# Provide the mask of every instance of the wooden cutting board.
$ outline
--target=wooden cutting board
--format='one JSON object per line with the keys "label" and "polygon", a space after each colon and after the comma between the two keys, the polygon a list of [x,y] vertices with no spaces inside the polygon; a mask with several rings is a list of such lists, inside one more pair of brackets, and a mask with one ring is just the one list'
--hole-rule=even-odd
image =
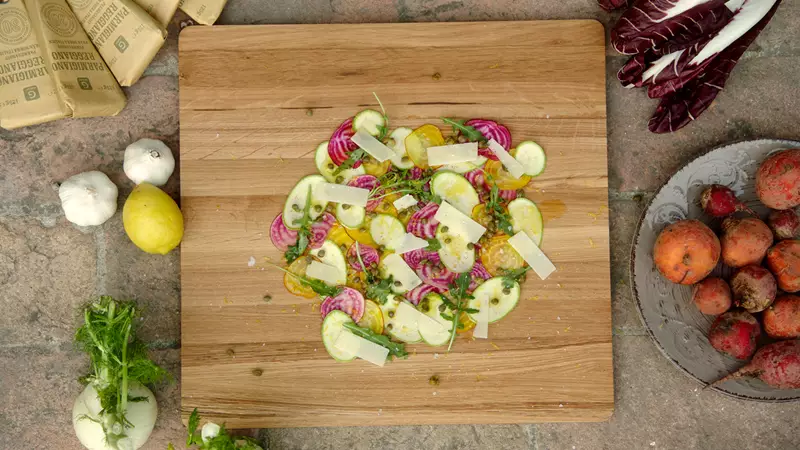
{"label": "wooden cutting board", "polygon": [[[190,27],[180,36],[181,189],[186,232],[182,247],[182,412],[187,416],[196,406],[206,418],[233,428],[413,424],[505,423],[552,421],[601,421],[613,412],[612,342],[609,271],[604,30],[595,20],[526,22]],[[316,172],[312,157],[317,144],[326,140],[341,122],[365,107],[378,108],[372,92],[378,93],[394,125],[414,127],[430,122],[444,127],[439,117],[491,118],[508,126],[516,143],[529,138],[541,143],[548,155],[547,170],[529,186],[528,196],[538,204],[546,220],[543,247],[559,270],[545,282],[529,275],[518,307],[503,320],[490,326],[490,340],[471,340],[469,332],[458,337],[451,352],[422,345],[409,346],[411,357],[379,368],[361,360],[339,364],[327,355],[320,339],[320,314],[315,302],[290,295],[282,285],[282,273],[265,263],[282,261],[268,237],[268,225],[280,211],[288,191],[302,176]]]}

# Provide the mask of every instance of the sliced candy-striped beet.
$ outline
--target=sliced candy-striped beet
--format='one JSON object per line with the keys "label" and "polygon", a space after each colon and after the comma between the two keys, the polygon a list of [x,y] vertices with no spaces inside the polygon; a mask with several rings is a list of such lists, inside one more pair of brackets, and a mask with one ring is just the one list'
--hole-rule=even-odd
{"label": "sliced candy-striped beet", "polygon": [[402,254],[402,257],[412,270],[416,270],[420,268],[423,263],[430,262],[437,264],[441,261],[438,252],[433,251],[429,251],[425,249],[418,249]]}
{"label": "sliced candy-striped beet", "polygon": [[486,280],[492,277],[488,271],[483,265],[480,261],[476,261],[470,273],[471,281],[469,288],[470,292],[479,286],[477,279]]}
{"label": "sliced candy-striped beet", "polygon": [[431,293],[440,293],[445,291],[435,287],[431,285],[423,284],[413,289],[405,294],[407,300],[409,300],[414,306],[418,305],[421,300],[427,295]]}
{"label": "sliced candy-striped beet", "polygon": [[447,269],[440,265],[432,263],[427,263],[420,266],[416,273],[424,283],[442,289],[448,289],[450,284],[453,283],[457,276],[457,274]]}
{"label": "sliced candy-striped beet", "polygon": [[516,199],[518,195],[518,191],[516,190],[499,190],[498,193],[498,197],[504,200],[509,201]]}
{"label": "sliced candy-striped beet", "polygon": [[323,244],[336,221],[335,217],[331,214],[326,212],[316,220],[310,227],[311,234],[309,238],[309,246],[313,249],[319,248]]}
{"label": "sliced candy-striped beet", "polygon": [[[349,186],[366,189],[371,191],[380,186],[380,182],[377,177],[370,175],[361,175],[355,177],[348,182]],[[367,202],[366,210],[372,212],[381,204],[381,199],[374,199]]]}
{"label": "sliced candy-striped beet", "polygon": [[486,178],[483,169],[476,169],[465,173],[464,176],[474,187],[482,189],[487,189]]}
{"label": "sliced candy-striped beet", "polygon": [[270,238],[274,246],[283,252],[287,251],[289,247],[297,242],[298,234],[295,230],[289,230],[285,225],[282,218],[282,214],[279,214],[273,221],[270,227]]}
{"label": "sliced candy-striped beet", "polygon": [[341,292],[334,297],[327,297],[320,306],[320,310],[323,320],[327,314],[334,310],[340,310],[348,314],[356,323],[362,318],[365,307],[365,300],[363,296],[358,290],[347,287],[343,287]]}
{"label": "sliced candy-striped beet", "polygon": [[[491,120],[479,119],[473,119],[466,122],[465,125],[471,126],[481,132],[486,139],[494,139],[507,150],[509,150],[511,146],[511,135],[509,131],[506,127]],[[497,156],[492,151],[487,148],[479,148],[479,154],[493,160],[498,160]]]}
{"label": "sliced candy-striped beet", "polygon": [[[346,258],[350,266],[355,270],[361,273],[364,269],[361,265],[362,261],[366,268],[375,267],[379,264],[380,256],[376,249],[366,244],[358,244],[358,251],[354,242],[348,249]],[[358,259],[358,253],[360,253],[361,258],[361,262]]]}
{"label": "sliced candy-striped beet", "polygon": [[420,179],[423,175],[424,174],[422,169],[416,166],[409,170],[408,175],[410,179]]}
{"label": "sliced candy-striped beet", "polygon": [[407,227],[407,232],[411,233],[416,236],[425,239],[431,239],[435,237],[435,233],[439,223],[434,217],[439,207],[437,203],[430,202],[414,213],[409,220]]}
{"label": "sliced candy-striped beet", "polygon": [[[355,133],[353,129],[353,120],[351,117],[340,125],[330,138],[328,146],[328,152],[331,159],[336,165],[340,165],[348,158],[349,154],[358,147],[351,139]],[[360,160],[352,167],[357,168],[362,164]]]}

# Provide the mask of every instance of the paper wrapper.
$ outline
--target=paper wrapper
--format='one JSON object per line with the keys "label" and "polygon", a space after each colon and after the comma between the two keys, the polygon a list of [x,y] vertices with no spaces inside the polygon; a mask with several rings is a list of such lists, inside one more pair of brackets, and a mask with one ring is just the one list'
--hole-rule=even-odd
{"label": "paper wrapper", "polygon": [[227,2],[227,0],[181,0],[179,5],[182,10],[199,23],[206,25],[213,25],[219,17],[223,9]]}
{"label": "paper wrapper", "polygon": [[10,129],[36,124],[67,117],[68,112],[60,100],[33,30],[29,17],[22,0],[11,0],[7,3],[0,4],[0,127]]}
{"label": "paper wrapper", "polygon": [[167,38],[165,29],[144,10],[131,0],[67,0],[82,26],[121,86],[131,86],[139,79]]}
{"label": "paper wrapper", "polygon": [[173,17],[178,7],[179,0],[133,0],[161,25],[165,28],[167,26]]}
{"label": "paper wrapper", "polygon": [[58,96],[67,112],[67,116],[77,117],[112,116],[118,114],[126,105],[126,97],[111,73],[81,27],[77,19],[64,0],[24,0],[33,30],[39,44],[44,61],[50,71]]}

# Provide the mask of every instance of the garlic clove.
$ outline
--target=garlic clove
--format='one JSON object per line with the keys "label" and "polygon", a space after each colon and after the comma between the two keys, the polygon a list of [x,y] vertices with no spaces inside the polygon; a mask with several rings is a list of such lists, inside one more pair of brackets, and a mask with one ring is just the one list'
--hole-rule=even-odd
{"label": "garlic clove", "polygon": [[117,202],[118,190],[116,186],[104,173],[97,171],[90,171],[72,176],[63,182],[59,188],[59,195],[66,218],[71,222],[80,226],[95,226],[103,223],[113,216],[117,208]]}
{"label": "garlic clove", "polygon": [[170,149],[162,141],[151,139],[141,139],[127,146],[124,156],[123,168],[126,175],[130,179],[137,185],[142,183],[147,182],[156,186],[164,186],[173,172],[175,167],[175,162],[174,157]]}

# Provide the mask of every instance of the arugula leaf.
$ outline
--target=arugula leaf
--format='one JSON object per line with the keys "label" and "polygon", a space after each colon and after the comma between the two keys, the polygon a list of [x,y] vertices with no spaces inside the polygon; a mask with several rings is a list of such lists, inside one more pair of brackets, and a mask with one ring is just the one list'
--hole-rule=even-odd
{"label": "arugula leaf", "polygon": [[464,125],[465,120],[460,121],[453,119],[443,117],[442,121],[452,126],[454,132],[459,133],[465,136],[469,141],[474,142],[476,141],[485,142],[489,140],[478,130],[472,126]]}
{"label": "arugula leaf", "polygon": [[366,294],[367,298],[378,300],[381,304],[385,304],[388,300],[388,296],[392,294],[391,288],[393,284],[393,280],[392,276],[376,282],[368,272],[368,280],[371,284],[366,289]]}
{"label": "arugula leaf", "polygon": [[272,264],[271,265],[300,281],[301,284],[310,288],[321,297],[334,297],[342,291],[342,288],[338,286],[330,286],[320,280],[312,279],[294,273],[277,265]]}
{"label": "arugula leaf", "polygon": [[448,299],[446,296],[442,296],[443,303],[452,311],[452,315],[441,312],[441,316],[447,320],[453,322],[453,326],[451,331],[451,335],[448,347],[448,353],[451,349],[458,329],[463,329],[464,325],[459,323],[460,316],[462,312],[474,313],[478,311],[467,307],[467,302],[474,297],[468,292],[471,281],[471,276],[468,271],[459,275],[450,286],[449,292],[452,299]]}
{"label": "arugula leaf", "polygon": [[343,171],[351,168],[359,161],[363,160],[368,154],[361,148],[357,148],[349,154],[348,158],[344,161],[333,171],[333,175],[337,175]]}
{"label": "arugula leaf", "polygon": [[435,238],[430,238],[432,239],[427,239],[428,245],[425,249],[425,250],[433,252],[433,251],[437,251],[441,248],[441,244],[439,240]]}
{"label": "arugula leaf", "polygon": [[309,237],[311,233],[310,228],[313,221],[310,216],[312,186],[309,186],[308,193],[305,203],[302,217],[293,221],[296,224],[300,225],[298,232],[298,239],[296,243],[290,246],[285,253],[284,256],[289,264],[293,262],[303,254],[308,246],[309,242]]}
{"label": "arugula leaf", "polygon": [[530,265],[522,268],[510,270],[506,270],[502,276],[502,284],[504,288],[512,289],[515,283],[519,283],[525,279],[526,273],[531,269]]}
{"label": "arugula leaf", "polygon": [[377,334],[368,329],[360,327],[354,323],[349,322],[344,324],[344,327],[348,329],[358,336],[389,349],[389,355],[404,359],[408,357],[408,353],[405,351],[404,344],[391,341],[387,336]]}

